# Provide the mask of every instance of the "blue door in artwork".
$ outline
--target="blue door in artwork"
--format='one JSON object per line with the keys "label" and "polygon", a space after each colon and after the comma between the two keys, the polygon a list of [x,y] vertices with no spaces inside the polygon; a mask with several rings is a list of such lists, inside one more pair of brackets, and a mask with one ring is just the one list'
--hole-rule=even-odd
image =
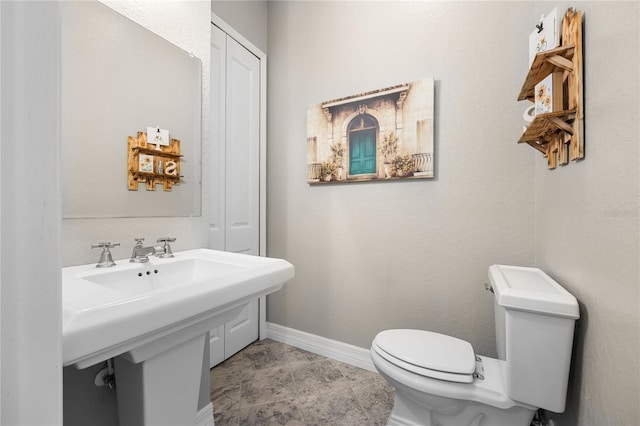
{"label": "blue door in artwork", "polygon": [[349,175],[376,174],[376,146],[377,124],[374,118],[368,115],[358,117],[351,122],[349,126]]}
{"label": "blue door in artwork", "polygon": [[350,173],[351,175],[376,173],[376,154],[375,129],[370,129],[351,133],[350,138]]}

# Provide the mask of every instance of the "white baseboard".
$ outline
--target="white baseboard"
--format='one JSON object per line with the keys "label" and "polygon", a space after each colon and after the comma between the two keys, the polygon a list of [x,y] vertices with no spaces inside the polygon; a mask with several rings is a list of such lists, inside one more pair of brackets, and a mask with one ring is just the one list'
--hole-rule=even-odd
{"label": "white baseboard", "polygon": [[210,403],[198,411],[196,419],[196,426],[214,426],[213,407],[212,403]]}
{"label": "white baseboard", "polygon": [[277,341],[342,362],[374,372],[377,372],[372,362],[369,350],[345,343],[319,336],[273,323],[267,322],[266,325],[267,338]]}

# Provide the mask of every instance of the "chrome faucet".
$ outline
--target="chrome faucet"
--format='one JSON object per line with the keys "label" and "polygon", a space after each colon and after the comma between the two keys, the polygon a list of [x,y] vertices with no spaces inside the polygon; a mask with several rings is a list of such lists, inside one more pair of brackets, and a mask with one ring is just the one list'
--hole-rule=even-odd
{"label": "chrome faucet", "polygon": [[131,257],[129,261],[132,263],[145,263],[149,261],[148,256],[156,253],[156,248],[152,246],[143,247],[144,238],[140,237],[141,238],[135,238],[136,244],[133,249]]}
{"label": "chrome faucet", "polygon": [[156,241],[159,243],[164,243],[163,245],[153,246],[143,246],[144,238],[140,237],[141,238],[135,238],[136,244],[133,249],[132,256],[131,254],[130,262],[135,263],[144,263],[149,261],[149,255],[155,255],[160,258],[169,258],[174,257],[171,247],[169,243],[175,242],[177,238],[166,237],[160,238]]}
{"label": "chrome faucet", "polygon": [[110,248],[117,247],[115,246],[120,246],[120,243],[100,242],[101,243],[92,244],[91,247],[92,249],[99,248],[103,249],[101,253],[99,261],[96,265],[97,268],[111,267],[117,264],[113,260],[111,252],[110,253]]}

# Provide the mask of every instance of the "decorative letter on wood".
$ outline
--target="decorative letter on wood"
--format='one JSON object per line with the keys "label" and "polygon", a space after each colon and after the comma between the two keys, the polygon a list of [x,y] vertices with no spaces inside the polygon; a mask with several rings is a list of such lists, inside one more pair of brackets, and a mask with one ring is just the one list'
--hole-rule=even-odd
{"label": "decorative letter on wood", "polygon": [[172,138],[169,146],[155,145],[147,145],[147,135],[142,132],[138,132],[136,137],[128,136],[128,190],[138,190],[139,181],[145,183],[147,191],[155,191],[156,184],[163,184],[163,191],[171,191],[173,185],[179,185],[181,176],[180,173],[180,141]]}

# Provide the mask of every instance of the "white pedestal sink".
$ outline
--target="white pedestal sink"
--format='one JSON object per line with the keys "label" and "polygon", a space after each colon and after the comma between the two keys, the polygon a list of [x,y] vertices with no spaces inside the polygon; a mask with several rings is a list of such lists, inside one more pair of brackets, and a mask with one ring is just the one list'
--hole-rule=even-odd
{"label": "white pedestal sink", "polygon": [[115,357],[115,363],[119,420],[121,425],[194,425],[195,421],[205,336],[208,331],[234,318],[250,301],[278,290],[295,275],[293,266],[284,260],[244,255],[205,249],[177,252],[172,259],[151,258],[147,264],[133,264],[121,259],[114,268],[98,269],[91,265],[63,268],[63,363],[82,369]]}

